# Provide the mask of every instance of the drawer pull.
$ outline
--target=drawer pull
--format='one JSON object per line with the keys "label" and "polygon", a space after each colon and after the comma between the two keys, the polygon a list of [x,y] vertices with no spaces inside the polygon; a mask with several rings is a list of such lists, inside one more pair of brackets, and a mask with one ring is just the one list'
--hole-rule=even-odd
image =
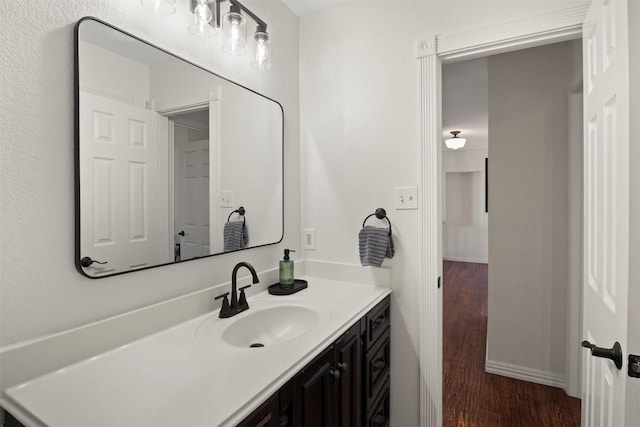
{"label": "drawer pull", "polygon": [[384,322],[385,321],[385,317],[386,316],[382,315],[377,318],[373,320],[373,326],[374,328],[378,326]]}
{"label": "drawer pull", "polygon": [[381,370],[386,366],[386,362],[384,358],[381,357],[373,361],[372,365],[373,367],[372,371],[375,373],[376,372]]}
{"label": "drawer pull", "polygon": [[337,364],[338,369],[340,369],[342,371],[346,371],[348,367],[347,363],[346,362],[342,362]]}
{"label": "drawer pull", "polygon": [[378,413],[373,417],[371,421],[373,425],[380,426],[385,425],[386,417],[383,415],[385,414]]}
{"label": "drawer pull", "polygon": [[341,376],[341,374],[339,370],[329,370],[329,374],[336,380],[339,380]]}

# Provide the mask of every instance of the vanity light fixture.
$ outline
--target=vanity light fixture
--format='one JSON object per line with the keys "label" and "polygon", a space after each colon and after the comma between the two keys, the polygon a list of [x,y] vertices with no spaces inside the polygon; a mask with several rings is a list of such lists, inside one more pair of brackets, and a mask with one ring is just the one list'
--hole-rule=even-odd
{"label": "vanity light fixture", "polygon": [[247,52],[246,41],[246,20],[242,14],[242,11],[239,5],[232,3],[229,12],[224,15],[222,23],[222,30],[224,35],[224,39],[222,47],[223,52],[233,56],[239,56],[243,55]]}
{"label": "vanity light fixture", "polygon": [[458,135],[462,132],[460,131],[452,131],[450,132],[453,136],[453,137],[445,140],[446,147],[450,149],[456,150],[461,148],[465,146],[466,140],[465,138],[459,138]]}
{"label": "vanity light fixture", "polygon": [[144,8],[158,15],[171,15],[175,13],[175,0],[141,0],[141,3]]}
{"label": "vanity light fixture", "polygon": [[217,33],[217,29],[215,25],[210,25],[213,20],[214,23],[217,21],[216,16],[216,7],[211,8],[207,0],[196,0],[197,4],[193,7],[194,21],[188,28],[190,32],[203,38],[209,38],[215,36]]}
{"label": "vanity light fixture", "polygon": [[256,23],[256,29],[251,38],[252,42],[252,52],[254,56],[250,64],[253,69],[260,70],[267,70],[271,68],[271,42],[266,23],[237,0],[229,0],[230,6],[227,14],[221,15],[219,6],[227,0],[190,0],[190,9],[194,15],[194,21],[189,27],[190,32],[203,38],[214,37],[220,28],[223,35],[222,51],[233,56],[240,56],[247,53],[247,15]]}
{"label": "vanity light fixture", "polygon": [[271,59],[270,55],[271,45],[269,35],[266,31],[266,26],[264,27],[259,24],[256,31],[253,35],[254,40],[256,41],[255,50],[255,55],[254,59],[251,63],[251,67],[257,70],[266,70],[271,68]]}

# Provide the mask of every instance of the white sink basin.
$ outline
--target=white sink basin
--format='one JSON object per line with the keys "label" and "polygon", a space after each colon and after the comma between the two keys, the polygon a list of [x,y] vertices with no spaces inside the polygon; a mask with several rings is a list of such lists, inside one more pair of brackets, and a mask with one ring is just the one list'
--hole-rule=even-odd
{"label": "white sink basin", "polygon": [[307,333],[317,325],[320,316],[313,310],[303,306],[288,305],[286,306],[272,307],[251,313],[231,323],[223,332],[222,339],[230,345],[238,347],[260,347],[276,345],[293,340]]}
{"label": "white sink basin", "polygon": [[330,316],[329,311],[323,306],[308,305],[289,300],[290,301],[261,301],[255,304],[250,301],[250,308],[246,311],[227,319],[219,319],[217,315],[209,318],[199,325],[195,332],[195,339],[205,344],[212,344],[216,341],[220,340],[229,345],[242,348],[259,347],[268,347],[285,343],[301,337],[310,332],[319,325],[325,322]]}

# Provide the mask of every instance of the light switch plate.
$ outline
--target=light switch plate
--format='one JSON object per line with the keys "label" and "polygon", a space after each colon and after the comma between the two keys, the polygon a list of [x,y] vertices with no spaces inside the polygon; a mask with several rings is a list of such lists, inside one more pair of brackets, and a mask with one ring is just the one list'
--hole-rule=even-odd
{"label": "light switch plate", "polygon": [[220,191],[219,196],[219,207],[224,207],[231,208],[234,206],[233,203],[233,191]]}
{"label": "light switch plate", "polygon": [[399,210],[402,209],[418,209],[417,187],[395,187],[395,209]]}

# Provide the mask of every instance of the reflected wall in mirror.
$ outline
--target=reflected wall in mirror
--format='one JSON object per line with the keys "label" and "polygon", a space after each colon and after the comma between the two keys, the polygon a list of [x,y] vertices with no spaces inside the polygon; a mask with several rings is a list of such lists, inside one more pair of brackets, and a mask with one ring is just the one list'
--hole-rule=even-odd
{"label": "reflected wall in mirror", "polygon": [[94,18],[84,18],[76,25],[76,266],[83,275],[95,278],[280,242],[283,235],[283,110],[279,103],[192,64]]}

